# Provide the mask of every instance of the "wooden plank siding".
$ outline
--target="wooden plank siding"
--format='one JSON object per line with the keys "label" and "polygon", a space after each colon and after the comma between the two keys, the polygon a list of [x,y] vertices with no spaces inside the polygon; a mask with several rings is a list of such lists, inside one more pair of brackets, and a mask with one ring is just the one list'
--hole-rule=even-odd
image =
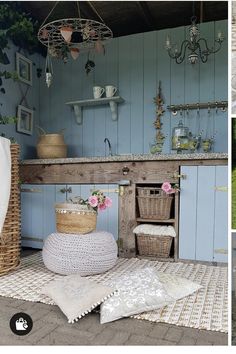
{"label": "wooden plank siding", "polygon": [[[62,128],[66,128],[65,136],[69,149],[69,156],[104,156],[106,152],[103,140],[106,136],[110,139],[114,153],[149,153],[149,144],[153,142],[155,131],[153,124],[155,117],[155,106],[152,99],[156,94],[159,80],[161,80],[165,105],[180,103],[205,102],[217,100],[227,100],[227,20],[200,24],[201,33],[209,42],[212,46],[218,30],[221,29],[226,39],[223,43],[222,48],[217,54],[209,56],[208,62],[191,65],[186,61],[179,65],[169,58],[164,47],[167,33],[171,35],[172,42],[178,44],[188,36],[188,27],[183,27],[127,36],[113,39],[106,47],[106,55],[93,54],[96,66],[93,72],[88,75],[85,74],[84,66],[87,60],[87,54],[80,54],[79,59],[73,63],[71,58],[66,65],[54,60],[54,81],[49,90],[45,87],[45,81],[40,79],[40,124],[50,132],[56,132]],[[75,122],[75,118],[69,107],[65,105],[66,101],[84,99],[93,97],[93,85],[104,85],[113,84],[118,87],[119,93],[126,101],[118,106],[118,121],[112,121],[109,106],[99,107],[89,107],[83,109],[83,124],[79,125]],[[200,110],[200,118],[196,111],[180,114],[174,117],[167,109],[162,118],[163,124],[163,132],[166,136],[163,153],[170,153],[172,128],[177,125],[181,117],[194,134],[198,133],[198,126],[200,122],[200,130],[206,130],[207,122],[207,110]],[[215,135],[215,142],[213,146],[213,152],[227,152],[227,112],[211,110],[210,125],[211,134]]]}

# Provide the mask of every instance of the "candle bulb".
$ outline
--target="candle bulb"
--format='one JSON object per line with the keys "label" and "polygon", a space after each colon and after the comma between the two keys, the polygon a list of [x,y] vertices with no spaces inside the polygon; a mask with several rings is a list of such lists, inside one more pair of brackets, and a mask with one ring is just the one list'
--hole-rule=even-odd
{"label": "candle bulb", "polygon": [[169,49],[170,49],[171,45],[170,40],[170,38],[167,34],[166,41],[166,48]]}

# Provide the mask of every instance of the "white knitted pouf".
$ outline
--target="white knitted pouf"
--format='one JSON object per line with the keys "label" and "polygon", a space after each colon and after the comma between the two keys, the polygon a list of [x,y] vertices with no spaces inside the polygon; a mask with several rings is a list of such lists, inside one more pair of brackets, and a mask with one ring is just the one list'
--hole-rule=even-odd
{"label": "white knitted pouf", "polygon": [[112,268],[115,264],[117,260],[117,244],[112,234],[104,231],[97,231],[82,235],[55,233],[48,236],[44,243],[42,255],[45,266],[50,270],[56,273],[67,275],[77,273],[83,276],[102,273]]}

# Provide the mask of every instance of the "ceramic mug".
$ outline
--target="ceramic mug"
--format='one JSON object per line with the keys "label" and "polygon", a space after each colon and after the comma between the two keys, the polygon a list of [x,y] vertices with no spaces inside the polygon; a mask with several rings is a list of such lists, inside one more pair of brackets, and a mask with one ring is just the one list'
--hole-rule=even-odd
{"label": "ceramic mug", "polygon": [[101,98],[101,97],[105,91],[105,89],[99,86],[95,86],[93,87],[93,91],[94,99],[96,99]]}
{"label": "ceramic mug", "polygon": [[108,86],[105,86],[106,97],[113,97],[116,92],[117,92],[117,88],[116,87],[111,85],[106,85]]}

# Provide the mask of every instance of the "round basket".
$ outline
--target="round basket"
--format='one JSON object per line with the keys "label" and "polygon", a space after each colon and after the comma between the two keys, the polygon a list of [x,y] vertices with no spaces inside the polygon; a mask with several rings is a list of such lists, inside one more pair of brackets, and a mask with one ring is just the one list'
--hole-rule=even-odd
{"label": "round basket", "polygon": [[44,134],[40,135],[39,140],[37,146],[37,154],[38,158],[46,159],[49,158],[63,158],[67,157],[67,147],[64,141],[64,138],[62,134]]}
{"label": "round basket", "polygon": [[93,231],[96,229],[97,217],[97,212],[88,208],[88,207],[84,205],[65,203],[55,204],[56,221],[56,225],[57,231],[61,233],[78,234],[85,234]]}
{"label": "round basket", "polygon": [[11,144],[11,162],[12,166],[11,171],[11,190],[10,197],[7,214],[5,220],[2,232],[0,236],[0,276],[4,275],[17,267],[20,263],[20,200],[19,177],[19,145],[15,144]]}

